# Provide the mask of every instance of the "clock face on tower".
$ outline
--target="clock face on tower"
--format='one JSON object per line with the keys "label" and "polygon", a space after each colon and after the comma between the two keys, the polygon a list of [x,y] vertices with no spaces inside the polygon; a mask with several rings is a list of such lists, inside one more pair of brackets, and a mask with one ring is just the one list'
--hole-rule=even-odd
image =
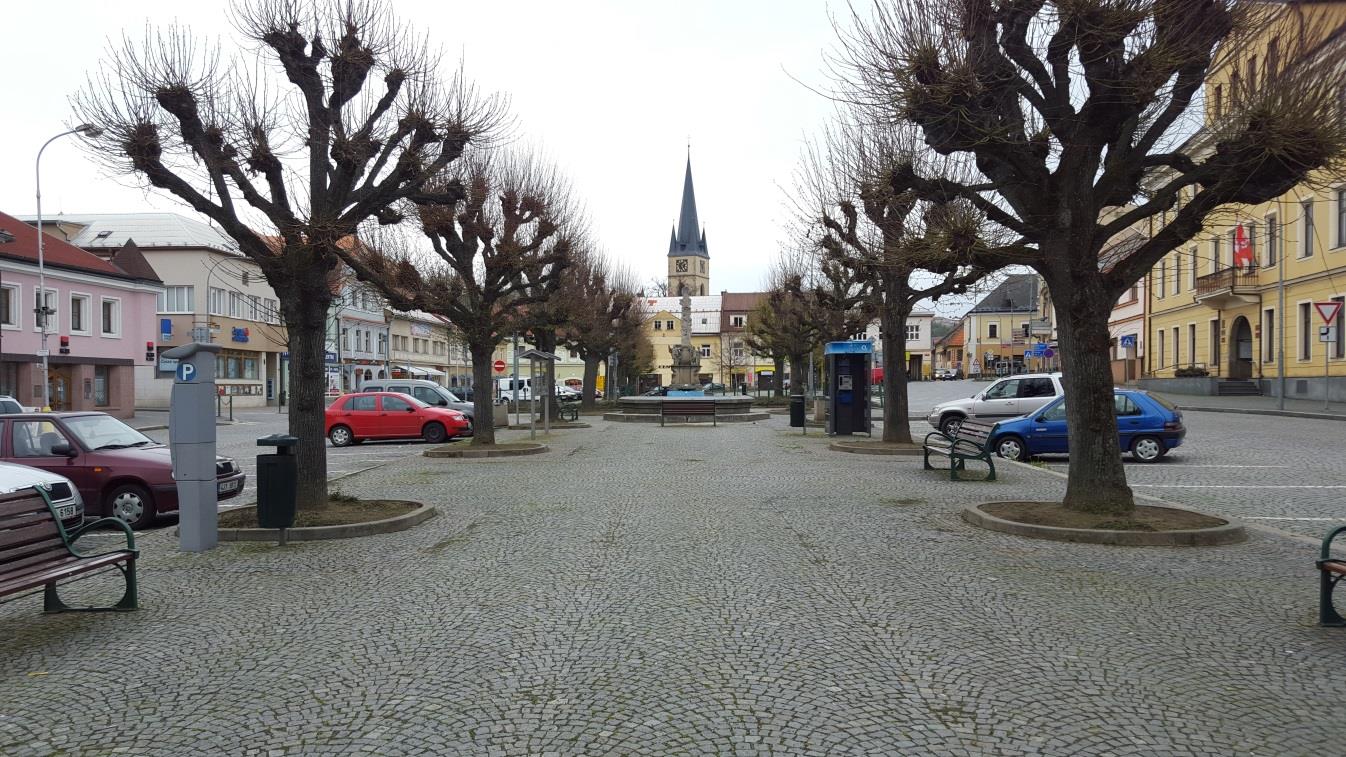
{"label": "clock face on tower", "polygon": [[677,272],[687,272],[688,268],[688,261],[681,259],[675,262],[675,268]]}

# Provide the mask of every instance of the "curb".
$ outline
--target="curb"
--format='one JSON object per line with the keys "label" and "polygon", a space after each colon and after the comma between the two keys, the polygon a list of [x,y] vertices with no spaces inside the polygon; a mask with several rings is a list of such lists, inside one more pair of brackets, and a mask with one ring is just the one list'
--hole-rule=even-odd
{"label": "curb", "polygon": [[[583,422],[563,422],[559,423],[552,423],[549,428],[553,430],[582,429],[591,428],[591,424]],[[527,425],[513,425],[506,427],[510,430],[515,430],[528,431],[531,427]],[[539,431],[544,430],[540,423],[535,429]]]}
{"label": "curb", "polygon": [[[313,541],[352,538],[392,533],[409,529],[434,516],[437,512],[433,506],[420,503],[411,503],[418,504],[418,508],[402,515],[375,521],[353,524],[291,528],[285,530],[287,541]],[[219,528],[218,533],[219,542],[238,542],[279,541],[279,529],[245,528]]]}
{"label": "curb", "polygon": [[877,445],[882,443],[868,444],[864,442],[851,442],[839,441],[830,443],[827,447],[831,450],[846,453],[866,455],[897,456],[920,456],[923,449],[919,446],[911,448],[893,447],[882,447]]}
{"label": "curb", "polygon": [[[1247,539],[1246,530],[1240,521],[1222,516],[1211,516],[1227,521],[1224,525],[1210,528],[1168,531],[1130,531],[1070,528],[1023,523],[1006,520],[981,511],[982,504],[963,508],[960,514],[963,520],[973,525],[987,530],[1046,540],[1119,546],[1217,546],[1241,543]],[[1186,508],[1164,507],[1169,510],[1208,514]]]}
{"label": "curb", "polygon": [[474,449],[470,447],[452,448],[443,447],[424,451],[422,455],[429,458],[467,459],[480,459],[500,457],[513,457],[539,454],[549,451],[549,445],[538,443],[521,443],[531,445],[526,447],[501,448],[480,448]]}
{"label": "curb", "polygon": [[[626,414],[622,413],[605,413],[603,417],[604,421],[630,423],[658,423],[662,417],[658,414],[654,413]],[[716,422],[733,423],[739,423],[763,421],[771,419],[771,414],[766,412],[750,412],[716,416]],[[708,418],[704,420],[687,420],[691,418],[701,418],[705,416],[668,416],[668,418],[683,418],[683,421],[675,422],[675,425],[698,425],[711,422]]]}
{"label": "curb", "polygon": [[1289,411],[1254,409],[1206,407],[1187,407],[1179,405],[1178,408],[1184,412],[1203,412],[1259,415],[1321,420],[1346,421],[1346,414],[1319,413],[1300,411]]}

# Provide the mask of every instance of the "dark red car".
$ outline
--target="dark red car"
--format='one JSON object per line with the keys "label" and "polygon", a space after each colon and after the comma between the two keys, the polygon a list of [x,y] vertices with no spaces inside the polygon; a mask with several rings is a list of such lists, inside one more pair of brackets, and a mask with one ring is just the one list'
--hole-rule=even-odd
{"label": "dark red car", "polygon": [[432,443],[441,443],[447,440],[471,434],[471,423],[464,414],[454,410],[429,405],[407,394],[382,392],[361,392],[343,395],[330,404],[326,411],[326,433],[333,446],[342,447],[372,439],[403,439],[420,438]]}
{"label": "dark red car", "polygon": [[[150,525],[157,515],[178,511],[178,496],[168,447],[153,440],[110,415],[98,412],[0,414],[0,459],[61,474],[75,483],[85,503],[86,513],[119,517],[136,529]],[[245,475],[231,458],[217,457],[216,468],[218,498],[224,500],[238,496],[245,486]]]}

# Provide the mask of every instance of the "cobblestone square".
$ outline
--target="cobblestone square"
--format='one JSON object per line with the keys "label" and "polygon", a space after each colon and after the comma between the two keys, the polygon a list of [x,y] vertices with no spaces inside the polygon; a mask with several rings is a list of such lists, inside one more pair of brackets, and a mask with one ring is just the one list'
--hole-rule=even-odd
{"label": "cobblestone square", "polygon": [[[952,483],[911,459],[830,453],[819,433],[801,437],[777,417],[765,423],[666,428],[606,423],[551,435],[552,452],[524,460],[426,460],[412,444],[406,457],[339,483],[344,493],[431,501],[440,514],[413,531],[350,541],[228,545],[203,555],[178,554],[171,529],[144,534],[139,613],[43,616],[36,595],[0,605],[0,754],[606,754],[1297,755],[1337,753],[1346,734],[1346,708],[1339,701],[1343,631],[1317,628],[1314,547],[1257,530],[1241,546],[1187,549],[1119,548],[1034,541],[973,529],[957,516],[962,506],[979,501],[1059,497],[1063,479],[1025,466],[1001,465],[999,481]],[[69,587],[70,599],[115,597],[117,579],[101,577]]]}

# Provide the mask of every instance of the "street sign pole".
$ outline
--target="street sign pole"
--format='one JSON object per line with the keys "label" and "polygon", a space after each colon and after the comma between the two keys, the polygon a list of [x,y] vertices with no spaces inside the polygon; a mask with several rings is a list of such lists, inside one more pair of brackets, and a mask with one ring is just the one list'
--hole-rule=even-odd
{"label": "street sign pole", "polygon": [[1330,359],[1331,345],[1335,343],[1336,333],[1335,323],[1343,306],[1343,302],[1334,300],[1325,302],[1314,302],[1313,306],[1326,325],[1320,330],[1320,341],[1324,346],[1324,410],[1330,410]]}

